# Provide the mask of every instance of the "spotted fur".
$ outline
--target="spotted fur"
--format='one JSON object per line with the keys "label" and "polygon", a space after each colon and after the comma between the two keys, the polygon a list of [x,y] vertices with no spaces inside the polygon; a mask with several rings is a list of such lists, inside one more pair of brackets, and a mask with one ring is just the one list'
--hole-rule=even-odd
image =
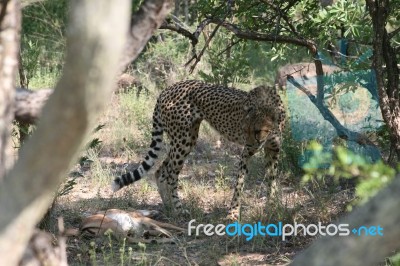
{"label": "spotted fur", "polygon": [[277,161],[281,145],[281,134],[285,121],[285,110],[281,100],[275,89],[271,87],[261,86],[255,88],[249,92],[223,86],[207,84],[199,81],[190,80],[177,83],[166,89],[159,96],[153,114],[153,123],[152,138],[149,151],[138,168],[117,178],[113,182],[114,191],[141,179],[150,169],[159,155],[163,140],[164,131],[170,140],[170,147],[168,155],[155,174],[159,192],[164,203],[173,207],[176,211],[184,212],[177,193],[178,181],[178,176],[183,166],[185,159],[196,144],[200,124],[204,119],[221,134],[230,141],[243,145],[236,184],[230,210],[231,218],[237,218],[240,205],[240,195],[242,191],[245,177],[248,173],[247,166],[248,159],[261,148],[265,149],[268,170],[271,176],[276,175]]}

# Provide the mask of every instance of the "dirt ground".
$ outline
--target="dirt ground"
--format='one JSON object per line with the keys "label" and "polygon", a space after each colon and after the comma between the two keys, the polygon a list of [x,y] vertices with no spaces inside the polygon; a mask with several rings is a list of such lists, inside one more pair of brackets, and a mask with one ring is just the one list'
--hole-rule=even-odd
{"label": "dirt ground", "polygon": [[[81,165],[77,164],[71,172],[70,177],[74,176],[76,184],[67,194],[59,197],[45,220],[47,229],[55,233],[56,218],[63,215],[66,228],[78,228],[84,217],[95,212],[113,208],[158,210],[161,214],[159,220],[177,225],[186,229],[190,219],[196,219],[196,224],[205,223],[229,223],[224,220],[232,193],[231,192],[239,148],[229,143],[210,143],[201,139],[194,151],[189,157],[180,176],[181,183],[180,195],[186,208],[191,212],[190,217],[175,216],[164,209],[155,185],[151,180],[154,171],[150,172],[149,178],[136,183],[113,194],[109,185],[113,177],[107,175],[101,183],[95,176],[99,170],[94,169],[93,162]],[[214,236],[210,237],[203,235],[196,237],[185,234],[175,235],[175,244],[128,244],[109,237],[86,238],[82,236],[68,238],[67,253],[70,265],[287,265],[295,255],[310,244],[314,239],[310,237],[299,236],[283,241],[277,237],[264,237],[258,236],[247,242],[244,237]],[[319,193],[311,193],[300,187],[298,181],[289,180],[282,172],[279,184],[279,192],[276,199],[268,201],[266,183],[257,171],[251,171],[245,187],[241,218],[243,222],[252,223],[259,221],[271,223],[279,221],[290,223],[297,222],[308,223],[320,221],[326,223],[334,221],[339,214],[345,211],[345,207],[351,197],[351,191],[339,189],[330,192],[326,187],[319,187]],[[116,158],[99,155],[97,164],[106,169],[110,169],[110,173],[119,174],[126,166],[126,158]],[[257,157],[251,162],[250,169],[261,169],[262,157]],[[130,158],[128,169],[135,167],[140,160],[139,158]]]}

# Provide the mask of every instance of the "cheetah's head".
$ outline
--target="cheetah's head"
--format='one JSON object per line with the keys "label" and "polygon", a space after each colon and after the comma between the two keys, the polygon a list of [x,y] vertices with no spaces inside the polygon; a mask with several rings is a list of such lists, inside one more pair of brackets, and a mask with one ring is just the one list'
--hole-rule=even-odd
{"label": "cheetah's head", "polygon": [[278,112],[273,104],[271,104],[271,100],[275,97],[279,97],[274,89],[269,87],[261,86],[250,91],[249,96],[248,106],[245,106],[245,111],[248,112],[243,125],[246,133],[247,143],[255,145],[263,145],[269,136],[273,133],[279,131]]}
{"label": "cheetah's head", "polygon": [[261,109],[252,110],[248,113],[247,118],[244,124],[244,129],[246,134],[247,144],[251,144],[259,146],[263,144],[271,134],[271,133],[275,132],[275,122],[274,118],[268,111],[263,108],[259,108]]}

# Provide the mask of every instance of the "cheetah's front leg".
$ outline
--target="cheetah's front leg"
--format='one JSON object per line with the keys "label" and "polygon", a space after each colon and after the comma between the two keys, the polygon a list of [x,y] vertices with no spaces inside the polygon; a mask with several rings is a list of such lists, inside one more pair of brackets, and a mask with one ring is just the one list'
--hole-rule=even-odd
{"label": "cheetah's front leg", "polygon": [[172,209],[173,208],[172,199],[172,194],[168,184],[169,173],[168,172],[168,165],[169,159],[167,158],[162,164],[159,169],[155,172],[155,178],[157,185],[159,194],[160,194],[163,203],[168,209]]}
{"label": "cheetah's front leg", "polygon": [[277,184],[276,179],[279,154],[281,149],[281,134],[274,133],[269,136],[264,147],[264,150],[266,162],[266,172],[265,177],[268,183],[269,194],[268,192],[269,201],[276,198],[277,188]]}
{"label": "cheetah's front leg", "polygon": [[227,219],[233,220],[237,220],[239,217],[241,202],[242,193],[246,176],[248,175],[247,163],[250,157],[255,153],[255,149],[249,148],[250,147],[245,147],[242,152],[241,159],[239,163],[239,169],[237,177],[233,195],[229,212],[227,216]]}

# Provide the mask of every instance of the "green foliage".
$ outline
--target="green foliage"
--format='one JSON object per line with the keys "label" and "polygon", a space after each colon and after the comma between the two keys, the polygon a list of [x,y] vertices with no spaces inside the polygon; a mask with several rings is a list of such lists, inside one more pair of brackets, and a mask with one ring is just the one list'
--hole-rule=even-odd
{"label": "green foliage", "polygon": [[370,20],[362,2],[357,0],[349,1],[341,1],[335,1],[332,5],[322,9],[314,10],[313,14],[309,13],[307,15],[308,19],[306,23],[312,30],[320,29],[318,39],[323,40],[332,36],[340,36],[342,30],[345,29],[341,37],[350,38],[364,38],[372,34],[370,24],[368,24],[369,20]]}
{"label": "green foliage", "polygon": [[124,121],[124,125],[132,124],[136,124],[140,130],[143,137],[147,140],[151,138],[152,123],[151,122],[153,107],[153,105],[149,105],[149,102],[142,98],[138,98],[134,96],[134,92],[132,91],[120,98],[120,103],[122,111],[130,114],[126,116],[126,121]]}
{"label": "green foliage", "polygon": [[35,40],[46,49],[56,47],[54,46],[65,47],[64,37],[65,33],[68,10],[67,1],[63,0],[53,0],[51,1],[44,1],[33,4],[23,9],[22,18],[22,33],[26,38]]}
{"label": "green foliage", "polygon": [[293,138],[289,122],[288,120],[283,133],[282,151],[280,155],[280,159],[278,165],[282,172],[289,172],[291,177],[294,179],[298,179],[296,177],[302,174],[303,172],[302,168],[299,165],[299,159],[302,155],[307,144],[308,143],[304,142],[297,141]]}
{"label": "green foliage", "polygon": [[[79,163],[81,167],[88,165],[89,165],[94,162],[87,155],[89,150],[93,150],[99,148],[102,142],[99,138],[94,138],[90,140],[89,140],[87,144],[85,146],[85,153],[87,154],[80,157],[79,156],[78,163]],[[99,131],[105,127],[105,125],[103,124],[101,124],[97,126],[96,127],[93,131],[93,133],[99,132]]]}
{"label": "green foliage", "polygon": [[239,42],[226,33],[227,32],[221,29],[213,40],[213,45],[208,51],[208,61],[211,67],[209,73],[205,73],[207,72],[200,69],[199,74],[204,81],[217,84],[222,84],[226,86],[229,84],[233,86],[238,83],[249,83],[251,77],[251,73],[249,59],[243,55],[247,49],[247,42]]}
{"label": "green foliage", "polygon": [[24,8],[22,14],[21,47],[22,68],[28,84],[33,77],[38,76],[46,76],[51,73],[55,73],[59,74],[61,70],[64,56],[65,44],[65,34],[67,15],[67,1],[63,0],[54,0],[35,3]]}
{"label": "green foliage", "polygon": [[390,144],[390,138],[389,129],[387,125],[386,124],[382,124],[376,131],[377,139],[378,144],[379,142],[380,147],[388,147]]}
{"label": "green foliage", "polygon": [[137,11],[142,3],[143,3],[143,0],[133,0],[131,1],[132,9],[132,13]]}
{"label": "green foliage", "polygon": [[105,127],[105,124],[100,124],[97,126],[96,127],[93,131],[93,133],[95,133],[99,131]]}
{"label": "green foliage", "polygon": [[[93,150],[98,148],[102,142],[97,138],[92,138],[85,146],[85,155],[79,157],[78,162],[81,167],[83,167],[88,166],[94,162],[90,157],[89,154],[89,150]],[[57,197],[60,196],[67,195],[70,191],[74,189],[75,185],[77,184],[76,179],[78,177],[82,177],[82,174],[79,172],[71,172],[70,175],[74,176],[74,177],[70,179],[60,188],[59,189],[57,193]],[[105,124],[99,124],[93,131],[94,134],[104,128]]]}
{"label": "green foliage", "polygon": [[222,164],[218,164],[218,167],[216,171],[215,169],[216,175],[216,180],[215,178],[216,187],[220,188],[225,189],[229,188],[229,176],[226,174],[228,166]]}
{"label": "green foliage", "polygon": [[78,160],[79,165],[82,167],[88,164],[93,163],[93,159],[92,161],[88,156],[84,155],[85,156],[81,156]]}
{"label": "green foliage", "polygon": [[37,41],[29,40],[28,41],[26,37],[22,36],[21,41],[21,64],[24,74],[23,72],[26,87],[29,87],[29,83],[31,79],[36,73],[38,69],[39,65],[39,57],[41,53],[41,50],[39,45]]}
{"label": "green foliage", "polygon": [[69,193],[74,187],[77,183],[76,182],[76,178],[71,178],[64,184],[62,188],[59,189],[57,193],[57,197],[62,196],[69,194]]}
{"label": "green foliage", "polygon": [[302,167],[305,172],[303,178],[303,182],[307,182],[313,180],[314,178],[321,179],[325,178],[326,175],[332,176],[337,180],[341,178],[351,179],[353,178],[357,178],[356,192],[358,199],[357,203],[363,203],[373,196],[393,179],[396,173],[395,169],[388,166],[381,161],[373,163],[369,162],[363,157],[352,152],[341,146],[334,148],[333,154],[323,151],[322,145],[314,141],[309,144],[309,150],[314,154],[307,163]]}
{"label": "green foliage", "polygon": [[103,142],[98,138],[95,138],[91,140],[87,145],[87,149],[93,149],[99,146],[101,146],[99,145]]}
{"label": "green foliage", "polygon": [[[336,46],[346,56],[341,59],[340,64],[347,69],[351,70],[359,68],[370,68],[371,63],[370,59],[371,55],[370,49],[373,35],[372,30],[372,23],[368,10],[365,6],[365,1],[359,0],[338,0],[327,6],[322,7],[320,1],[311,0],[291,1],[244,1],[234,1],[231,7],[227,2],[200,0],[191,8],[199,12],[198,22],[210,17],[217,18],[237,25],[239,29],[247,33],[254,32],[274,36],[283,36],[292,38],[292,40],[297,38],[315,41],[319,49],[320,54],[326,54],[324,57],[325,63],[331,63],[327,55],[330,48],[326,48],[329,43]],[[271,41],[267,50],[271,53],[266,56],[272,60],[281,59],[292,60],[294,43],[289,41],[282,43]],[[399,26],[398,14],[400,10],[400,5],[398,0],[392,2],[388,11],[388,31],[396,30]],[[216,42],[211,44],[211,52],[221,45]],[[215,64],[215,68],[222,72],[221,67],[228,66]],[[400,38],[398,33],[393,40],[398,43]],[[226,39],[232,38],[233,34],[228,32]],[[210,77],[214,78],[222,75],[217,73]]]}
{"label": "green foliage", "polygon": [[388,258],[387,257],[386,264],[384,265],[391,266],[400,266],[400,252],[399,252],[394,255]]}
{"label": "green foliage", "polygon": [[184,37],[170,32],[163,32],[153,37],[146,47],[145,50],[133,64],[132,67],[142,82],[146,78],[156,83],[156,86],[160,89],[164,88],[169,83],[176,82],[174,79],[177,74],[179,79],[183,79],[188,73],[179,73],[185,69],[179,67],[184,65],[185,61],[187,60],[186,56],[190,50],[190,45]]}

